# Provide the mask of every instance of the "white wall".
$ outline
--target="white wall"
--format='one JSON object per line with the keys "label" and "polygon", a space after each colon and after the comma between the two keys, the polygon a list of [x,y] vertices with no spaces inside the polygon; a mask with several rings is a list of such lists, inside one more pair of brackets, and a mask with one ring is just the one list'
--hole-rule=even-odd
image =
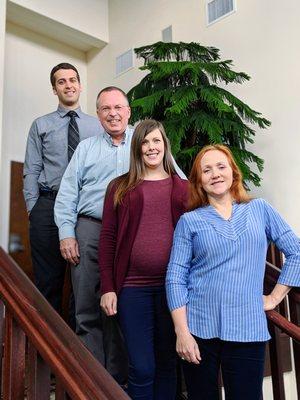
{"label": "white wall", "polygon": [[78,68],[83,85],[83,92],[81,96],[82,109],[86,110],[87,95],[85,90],[87,79],[87,72],[85,54],[81,52],[8,22],[5,43],[5,57],[4,90],[2,153],[1,189],[0,210],[8,210],[0,214],[0,245],[7,249],[8,236],[9,209],[10,160],[23,162],[25,153],[26,142],[28,131],[33,120],[37,117],[57,109],[57,97],[53,95],[49,77],[52,67],[61,62],[69,62]]}
{"label": "white wall", "polygon": [[0,1],[0,175],[1,173],[1,155],[2,137],[1,133],[2,131],[2,127],[3,107],[3,92],[4,70],[4,59],[5,37],[5,31],[6,9],[6,2],[2,1],[1,3]]}
{"label": "white wall", "polygon": [[271,202],[282,214],[300,236],[300,208],[297,203],[300,196],[300,165],[297,158],[300,146],[300,121],[298,117],[300,103],[299,98],[300,75],[298,71],[300,59],[299,47],[300,27],[299,23],[300,3],[296,0],[291,0],[282,7],[282,2],[270,0],[249,0],[237,1],[237,12],[210,26],[206,27],[205,0],[191,0],[184,2],[177,0],[133,0],[126,2],[119,0],[110,0],[109,5],[109,27],[110,44],[99,53],[91,52],[88,58],[88,82],[89,88],[88,107],[89,111],[94,110],[94,97],[99,88],[112,84],[119,86],[125,90],[129,89],[141,79],[142,73],[136,68],[115,78],[115,57],[130,48],[152,43],[161,39],[161,30],[170,25],[173,27],[173,41],[196,41],[206,45],[211,45],[220,48],[222,59],[233,59],[236,70],[244,71],[252,77],[251,81],[240,86],[232,86],[228,88],[244,101],[272,121],[272,126],[268,130],[258,131],[253,148],[254,152],[265,160],[262,187],[253,191],[254,195],[261,195]]}
{"label": "white wall", "polygon": [[9,0],[10,2],[26,8],[37,13],[45,16],[53,20],[69,26],[75,29],[93,36],[97,37],[102,40],[108,41],[108,26],[107,22],[108,0],[58,0]]}

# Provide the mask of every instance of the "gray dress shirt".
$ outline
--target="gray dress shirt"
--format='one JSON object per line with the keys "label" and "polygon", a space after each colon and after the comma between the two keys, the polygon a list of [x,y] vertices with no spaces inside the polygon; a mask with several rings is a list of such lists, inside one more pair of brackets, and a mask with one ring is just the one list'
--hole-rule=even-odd
{"label": "gray dress shirt", "polygon": [[[24,194],[27,210],[31,211],[39,196],[39,190],[41,189],[58,191],[61,180],[68,163],[67,149],[68,147],[68,128],[70,117],[66,115],[69,110],[59,106],[57,110],[44,116],[38,118],[33,122],[29,132],[26,151],[24,167]],[[79,128],[80,140],[103,133],[103,129],[98,119],[92,116],[83,113],[79,107],[75,110],[78,115],[76,119]]]}
{"label": "gray dress shirt", "polygon": [[[75,228],[77,221],[78,214],[82,214],[93,217],[98,219],[102,219],[103,205],[107,187],[111,180],[129,171],[130,149],[133,130],[127,126],[123,140],[119,146],[114,144],[110,135],[105,132],[98,136],[87,139],[79,144],[64,174],[56,200],[54,209],[55,215],[55,221],[59,229],[59,236],[60,240],[71,237],[75,237]],[[175,162],[175,167],[176,171],[180,177],[185,178],[185,176]]]}

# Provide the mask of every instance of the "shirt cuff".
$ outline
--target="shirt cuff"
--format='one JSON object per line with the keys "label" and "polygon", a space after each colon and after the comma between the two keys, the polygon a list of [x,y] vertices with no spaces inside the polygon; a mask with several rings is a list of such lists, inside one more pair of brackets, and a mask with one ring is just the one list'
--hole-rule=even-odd
{"label": "shirt cuff", "polygon": [[62,240],[68,238],[75,238],[75,231],[73,226],[62,226],[59,230],[59,240]]}
{"label": "shirt cuff", "polygon": [[26,203],[26,208],[28,213],[30,213],[32,210],[38,199],[38,198],[31,200],[27,200]]}
{"label": "shirt cuff", "polygon": [[299,287],[300,285],[300,272],[299,265],[289,265],[289,267],[285,266],[283,268],[279,277],[278,282],[279,283],[288,286],[295,287]]}
{"label": "shirt cuff", "polygon": [[175,287],[166,283],[166,287],[167,301],[170,312],[178,308],[180,308],[184,306],[188,303],[188,291],[185,289]]}
{"label": "shirt cuff", "polygon": [[116,290],[113,285],[103,285],[101,282],[100,287],[100,291],[101,295],[103,295],[110,292],[115,292],[116,294]]}

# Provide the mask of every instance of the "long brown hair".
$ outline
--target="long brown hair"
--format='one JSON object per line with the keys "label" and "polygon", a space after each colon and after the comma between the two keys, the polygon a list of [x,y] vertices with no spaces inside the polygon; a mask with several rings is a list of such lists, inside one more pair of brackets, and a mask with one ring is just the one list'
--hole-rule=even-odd
{"label": "long brown hair", "polygon": [[166,172],[170,175],[175,173],[175,170],[170,148],[170,144],[162,124],[156,120],[148,119],[139,123],[135,128],[131,144],[130,159],[130,165],[129,172],[116,180],[117,188],[114,197],[114,205],[116,206],[121,203],[126,193],[128,192],[138,185],[144,178],[146,170],[142,155],[142,146],[144,138],[155,129],[158,129],[161,133],[164,144],[164,150],[163,165]]}
{"label": "long brown hair", "polygon": [[232,153],[228,147],[224,145],[218,144],[213,145],[208,145],[202,148],[196,157],[191,170],[189,178],[189,194],[188,209],[193,210],[199,207],[202,207],[209,204],[208,196],[206,192],[202,186],[201,176],[202,172],[201,167],[201,161],[205,153],[212,150],[217,150],[225,154],[232,169],[233,173],[233,181],[230,190],[231,195],[235,201],[239,203],[243,202],[247,202],[251,199],[244,187],[242,178],[242,174],[233,157]]}

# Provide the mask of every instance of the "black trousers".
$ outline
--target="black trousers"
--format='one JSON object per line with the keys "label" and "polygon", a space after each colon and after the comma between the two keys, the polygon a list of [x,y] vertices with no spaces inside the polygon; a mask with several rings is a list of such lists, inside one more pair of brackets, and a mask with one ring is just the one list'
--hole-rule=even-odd
{"label": "black trousers", "polygon": [[62,304],[63,290],[66,268],[66,262],[61,255],[59,244],[58,229],[54,221],[54,208],[55,198],[40,196],[36,203],[31,211],[29,218],[30,222],[30,236],[31,252],[35,282],[36,286],[43,295],[57,312],[61,315],[62,309]]}
{"label": "black trousers", "polygon": [[195,337],[199,347],[202,359],[199,365],[193,364],[183,361],[183,368],[185,377],[189,400],[218,400],[218,378],[220,367],[221,368],[226,400],[261,400],[266,342],[231,342],[218,339],[202,339]]}

